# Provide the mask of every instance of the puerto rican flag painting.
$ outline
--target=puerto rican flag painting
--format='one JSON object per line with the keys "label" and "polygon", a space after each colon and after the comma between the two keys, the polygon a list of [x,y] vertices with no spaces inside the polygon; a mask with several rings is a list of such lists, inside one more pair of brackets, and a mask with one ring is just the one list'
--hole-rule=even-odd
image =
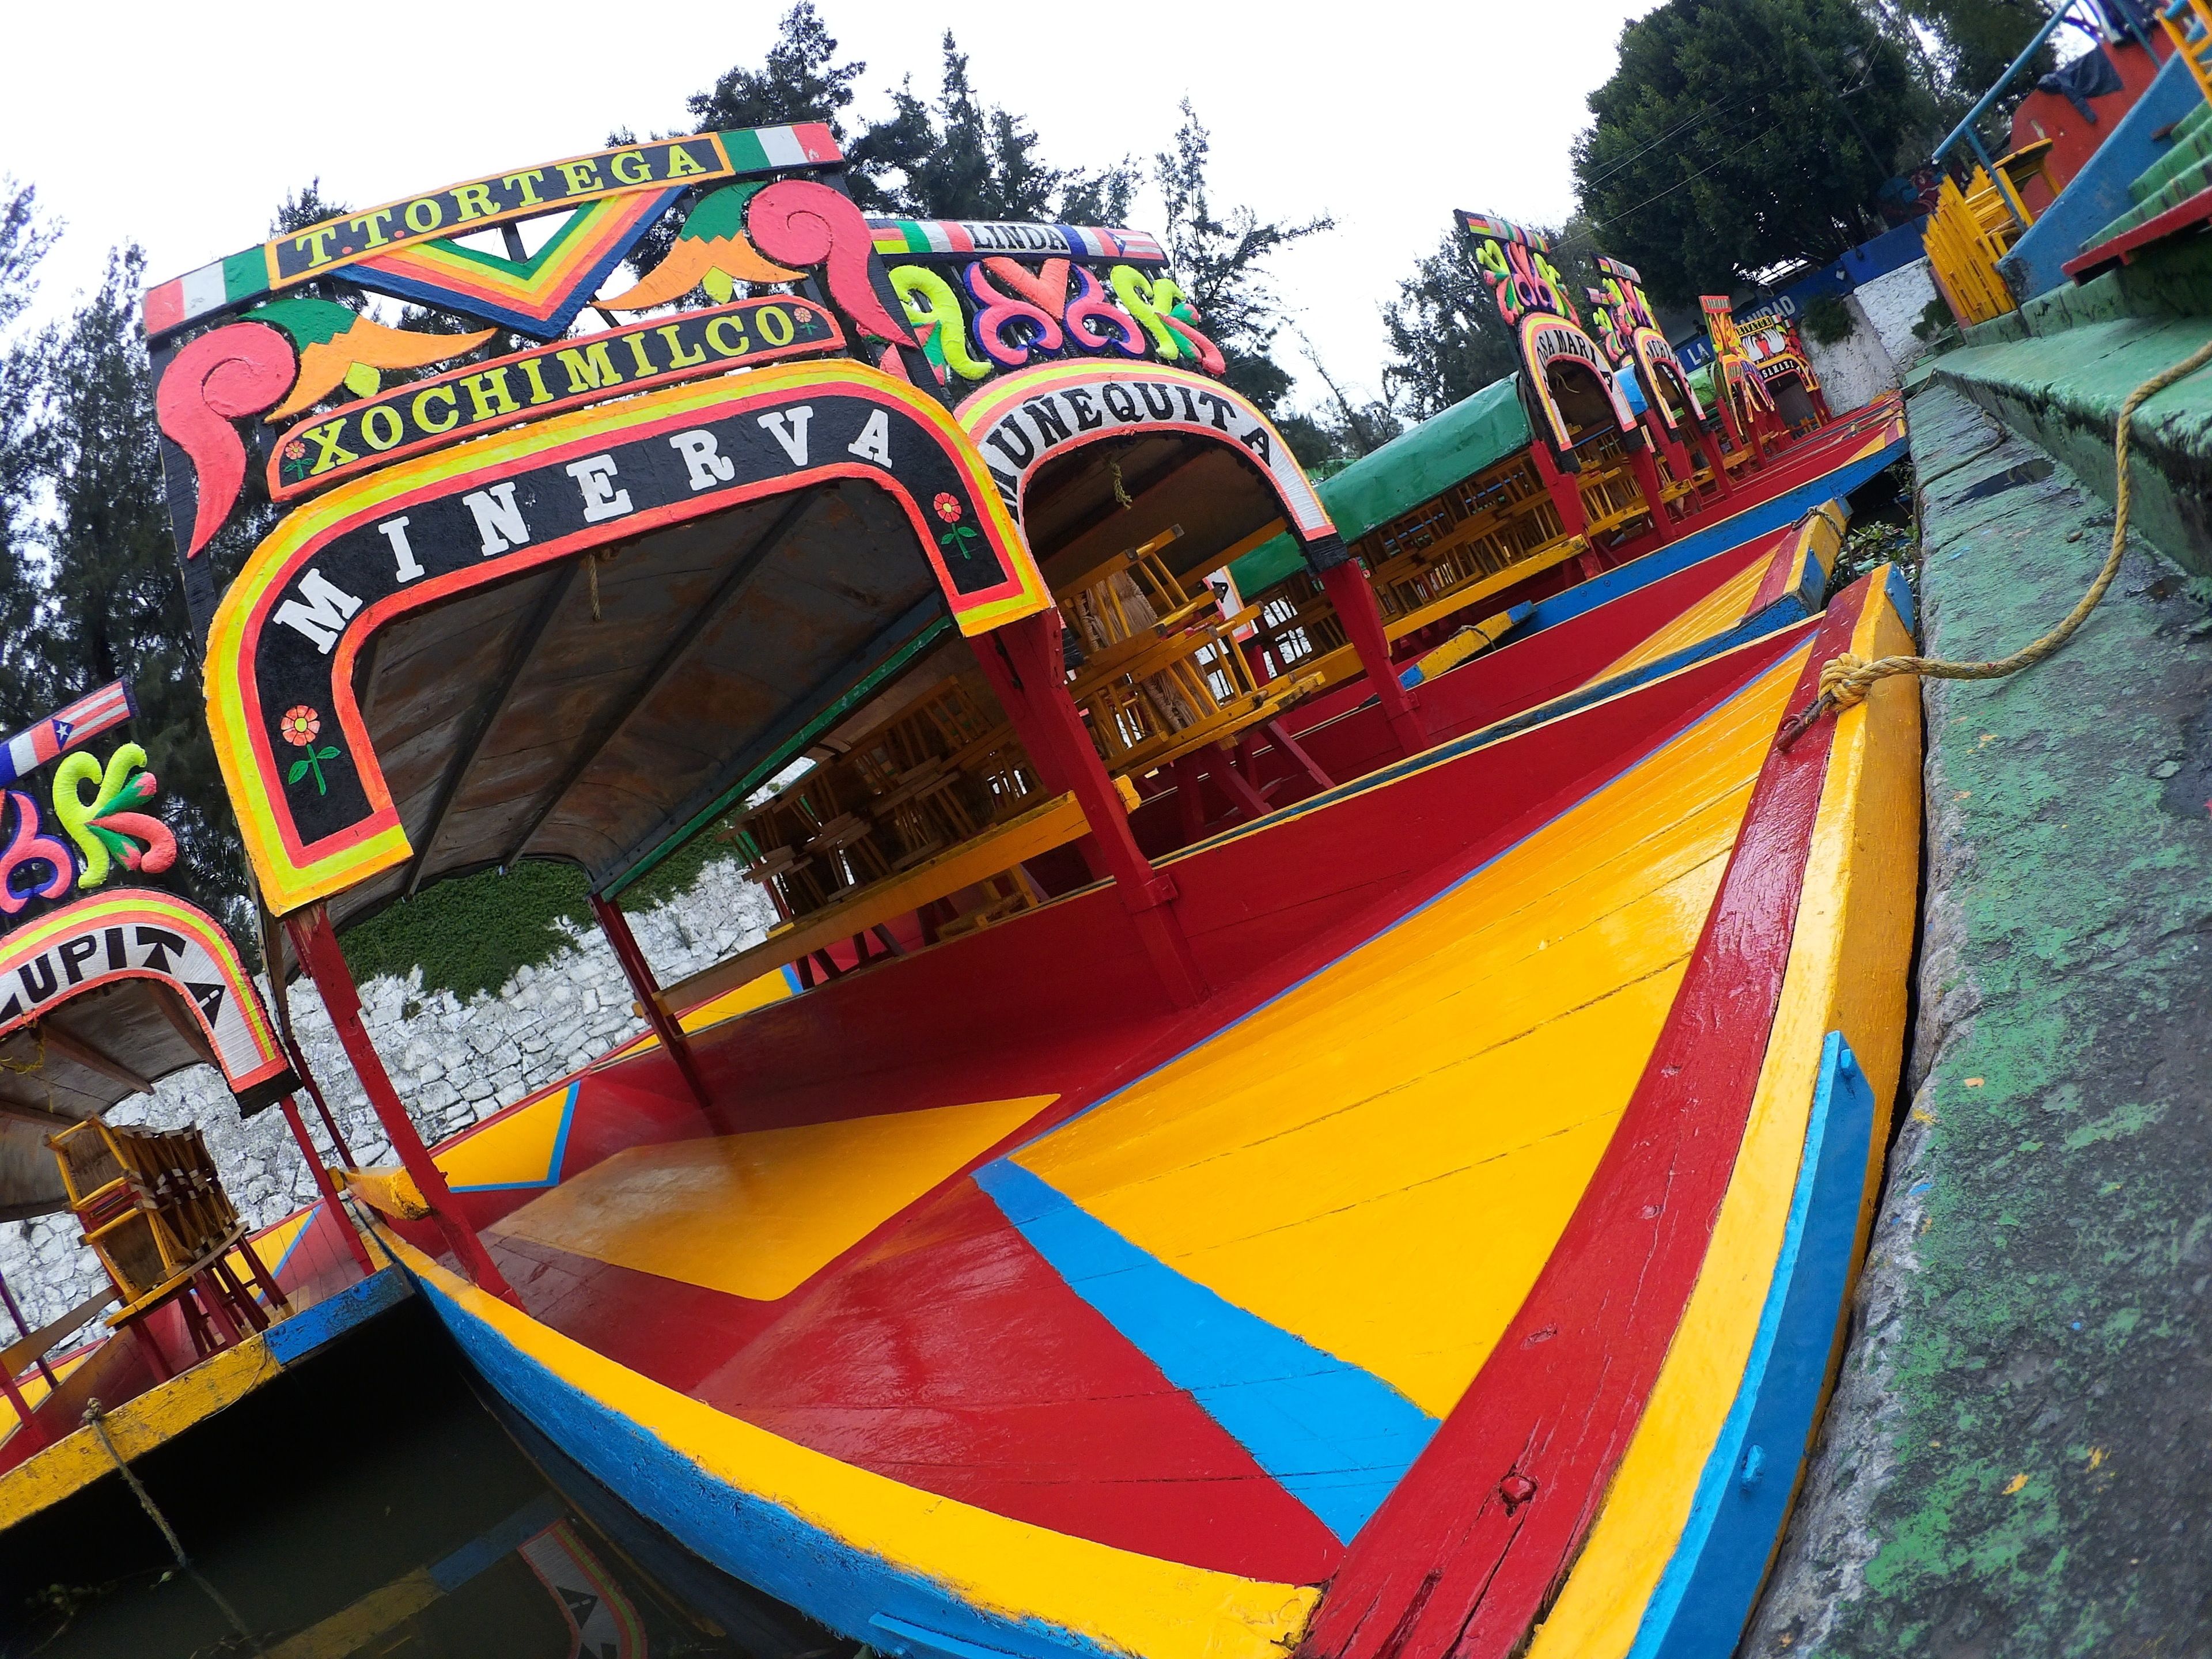
{"label": "puerto rican flag painting", "polygon": [[0,756],[0,787],[16,781],[71,749],[131,719],[137,712],[128,684],[119,680],[96,690],[49,716],[42,718],[9,738]]}

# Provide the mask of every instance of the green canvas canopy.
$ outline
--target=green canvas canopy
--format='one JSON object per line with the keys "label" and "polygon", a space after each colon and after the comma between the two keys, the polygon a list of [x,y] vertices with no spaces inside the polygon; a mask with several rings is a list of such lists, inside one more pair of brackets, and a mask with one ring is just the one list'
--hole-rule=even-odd
{"label": "green canvas canopy", "polygon": [[[1528,445],[1532,434],[1518,395],[1518,376],[1514,375],[1493,383],[1352,464],[1317,487],[1318,495],[1347,544]],[[1304,565],[1294,538],[1286,531],[1231,565],[1239,594],[1256,594]]]}

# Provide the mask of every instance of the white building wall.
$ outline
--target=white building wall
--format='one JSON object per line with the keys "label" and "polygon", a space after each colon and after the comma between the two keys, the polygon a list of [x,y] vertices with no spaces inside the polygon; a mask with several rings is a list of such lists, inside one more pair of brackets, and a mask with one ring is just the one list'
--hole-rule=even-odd
{"label": "white building wall", "polygon": [[[463,1003],[448,993],[422,995],[419,976],[371,980],[361,988],[365,1024],[423,1139],[434,1143],[517,1101],[645,1030],[627,981],[602,933],[592,927],[574,930],[575,945],[538,969],[523,968],[499,993]],[[311,1175],[275,1107],[244,1121],[214,1068],[199,1066],[162,1080],[153,1092],[121,1102],[107,1116],[118,1125],[200,1126],[234,1205],[254,1227],[267,1225],[316,1198]],[[761,939],[775,918],[769,900],[732,860],[708,865],[687,894],[631,919],[634,933],[663,984],[684,978]],[[33,1326],[58,1316],[104,1283],[102,1270],[68,1212],[0,1226],[0,1269]],[[392,1155],[311,982],[302,976],[289,988],[293,1026],[354,1154],[364,1165],[389,1161]],[[0,1314],[0,1346],[15,1335]],[[312,1127],[315,1116],[303,1094],[300,1103]]]}

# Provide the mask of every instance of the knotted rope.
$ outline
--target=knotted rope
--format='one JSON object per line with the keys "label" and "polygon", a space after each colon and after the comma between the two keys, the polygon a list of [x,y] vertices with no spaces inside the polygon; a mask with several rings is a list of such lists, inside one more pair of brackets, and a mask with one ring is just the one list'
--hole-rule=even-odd
{"label": "knotted rope", "polygon": [[1961,662],[1932,657],[1899,654],[1867,660],[1849,651],[1838,654],[1822,665],[1815,701],[1785,726],[1778,742],[1785,747],[1826,713],[1863,703],[1870,688],[1882,679],[1903,674],[1957,680],[1992,680],[2009,677],[2054,653],[2075,633],[2101,601],[2119,571],[2132,501],[2129,456],[2131,421],[2140,404],[2212,361],[2212,340],[2186,357],[2144,381],[2129,394],[2117,417],[2114,447],[2116,467],[2115,514],[2110,550],[2093,583],[2069,613],[2051,630],[2015,653],[1995,660]]}

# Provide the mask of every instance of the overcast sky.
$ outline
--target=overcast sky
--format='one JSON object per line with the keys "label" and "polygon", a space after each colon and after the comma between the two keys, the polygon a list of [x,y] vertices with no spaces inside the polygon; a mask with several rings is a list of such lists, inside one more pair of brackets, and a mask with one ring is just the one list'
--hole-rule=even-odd
{"label": "overcast sky", "polygon": [[[107,247],[135,237],[158,282],[262,240],[277,200],[317,174],[326,195],[357,206],[598,147],[611,128],[689,131],[683,100],[733,63],[759,64],[787,0],[696,7],[501,0],[387,0],[374,8],[74,2],[9,8],[8,95],[0,101],[0,171],[32,182],[68,234],[46,269],[49,306],[96,282]],[[1285,220],[1331,214],[1337,226],[1279,258],[1275,270],[1287,307],[1338,378],[1371,392],[1387,351],[1377,308],[1463,206],[1543,222],[1564,218],[1572,204],[1569,144],[1587,122],[1586,95],[1612,73],[1621,26],[1656,0],[1463,1],[1443,3],[968,6],[817,0],[844,54],[868,64],[858,110],[874,114],[902,76],[934,95],[941,31],[954,29],[982,95],[1029,118],[1051,164],[1093,167],[1165,148],[1186,93],[1212,131],[1216,200]],[[1148,185],[1131,216],[1137,228],[1158,228],[1158,197]],[[1286,368],[1305,371],[1294,334],[1286,331],[1277,350]]]}

